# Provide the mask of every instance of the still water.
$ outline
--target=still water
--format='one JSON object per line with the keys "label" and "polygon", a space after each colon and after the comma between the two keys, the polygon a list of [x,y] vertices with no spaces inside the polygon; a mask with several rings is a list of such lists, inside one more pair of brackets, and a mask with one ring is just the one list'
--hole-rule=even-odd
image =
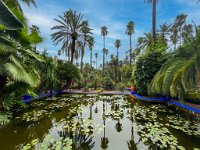
{"label": "still water", "polygon": [[11,123],[0,129],[0,150],[36,149],[47,150],[45,149],[88,150],[102,150],[100,149],[117,150],[166,149],[183,149],[192,150],[196,148],[200,148],[200,119],[183,112],[173,107],[157,103],[146,103],[132,99],[128,96],[118,96],[82,95],[64,95],[56,97],[48,98],[44,100],[33,102],[27,110],[19,111]]}

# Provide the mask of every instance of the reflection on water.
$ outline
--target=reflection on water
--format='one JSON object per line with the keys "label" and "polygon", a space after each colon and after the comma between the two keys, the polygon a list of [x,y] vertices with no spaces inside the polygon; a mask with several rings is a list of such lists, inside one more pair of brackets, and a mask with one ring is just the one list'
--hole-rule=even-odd
{"label": "reflection on water", "polygon": [[[31,103],[32,108],[16,115],[16,119],[7,126],[0,129],[0,133],[1,149],[5,150],[14,149],[22,149],[23,147],[28,145],[30,149],[38,148],[45,145],[48,148],[55,149],[58,144],[61,146],[65,147],[70,145],[69,138],[71,141],[72,150],[96,150],[100,149],[121,150],[152,149],[187,149],[200,148],[200,134],[199,129],[200,123],[199,118],[189,116],[180,111],[174,110],[163,105],[157,104],[146,104],[139,102],[133,101],[127,96],[120,96],[76,95],[62,95],[64,96],[51,98],[38,102]],[[47,110],[48,114],[43,114],[38,112],[46,112]],[[34,146],[30,144],[34,142]],[[33,114],[33,109],[35,113]]]}

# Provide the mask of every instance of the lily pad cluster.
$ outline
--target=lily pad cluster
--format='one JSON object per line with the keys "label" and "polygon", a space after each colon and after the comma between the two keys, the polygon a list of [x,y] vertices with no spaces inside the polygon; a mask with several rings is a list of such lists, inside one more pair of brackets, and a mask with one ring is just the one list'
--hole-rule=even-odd
{"label": "lily pad cluster", "polygon": [[31,141],[31,142],[27,144],[22,147],[22,150],[45,150],[49,149],[54,150],[71,150],[72,148],[72,140],[69,138],[63,138],[65,139],[61,138],[55,139],[50,135],[48,133],[48,136],[47,134],[41,142],[39,139],[35,139]]}
{"label": "lily pad cluster", "polygon": [[101,132],[102,130],[103,132],[103,127],[100,126],[100,124],[96,123],[89,119],[85,120],[80,118],[81,119],[74,119],[70,121],[63,120],[61,121],[63,124],[63,128],[66,132],[70,133],[75,136],[77,134],[85,135],[88,134],[93,134],[94,132],[95,131],[100,134]]}
{"label": "lily pad cluster", "polygon": [[30,122],[36,122],[46,117],[49,117],[51,114],[52,113],[45,110],[33,110],[33,111],[25,113],[20,117],[17,117],[15,118],[21,121]]}
{"label": "lily pad cluster", "polygon": [[172,127],[172,128],[180,130],[184,132],[189,135],[199,135],[200,137],[200,130],[198,130],[198,123],[200,122],[196,121],[193,121],[192,123],[189,121],[188,121],[181,117],[173,116],[167,116],[167,118],[169,122],[169,123],[166,124],[166,126]]}
{"label": "lily pad cluster", "polygon": [[176,137],[165,127],[164,126],[164,125],[157,122],[153,122],[155,123],[147,123],[143,125],[140,125],[136,126],[136,129],[139,134],[141,137],[142,141],[148,145],[152,146],[153,147],[161,148],[161,149],[165,148],[172,149],[184,149],[184,147],[178,145],[178,141]]}

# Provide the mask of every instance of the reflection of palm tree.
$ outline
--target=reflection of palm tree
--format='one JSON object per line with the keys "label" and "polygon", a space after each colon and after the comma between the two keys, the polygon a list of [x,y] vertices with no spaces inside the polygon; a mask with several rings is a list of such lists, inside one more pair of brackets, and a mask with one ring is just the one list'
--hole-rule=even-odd
{"label": "reflection of palm tree", "polygon": [[[111,107],[111,111],[112,109],[113,114],[111,114],[111,118],[114,120],[117,120],[117,122],[115,126],[115,129],[118,131],[116,132],[121,132],[123,128],[122,124],[120,123],[120,119],[122,119],[124,115],[123,112],[120,111],[120,105],[115,103],[115,101]],[[120,115],[118,117],[120,118],[115,118],[115,114],[116,114]]]}
{"label": "reflection of palm tree", "polygon": [[120,124],[120,120],[119,119],[115,127],[117,131],[117,132],[121,132],[123,129],[123,127],[121,123]]}
{"label": "reflection of palm tree", "polygon": [[91,103],[90,110],[90,120],[92,120],[92,105]]}
{"label": "reflection of palm tree", "polygon": [[[94,147],[95,143],[93,140],[93,136],[92,138],[91,134],[87,133],[88,134],[82,134],[82,131],[84,128],[80,126],[83,124],[83,120],[81,119],[82,120],[75,126],[77,127],[75,131],[72,131],[70,127],[73,125],[73,122],[71,122],[68,124],[68,128],[62,131],[58,131],[60,137],[67,138],[73,139],[72,140],[72,144],[73,150],[77,150],[84,149],[90,150]],[[80,113],[80,118],[83,118],[82,117],[82,113]]]}
{"label": "reflection of palm tree", "polygon": [[97,105],[96,103],[96,107],[94,111],[96,113],[98,113],[98,110]]}
{"label": "reflection of palm tree", "polygon": [[90,134],[85,135],[79,134],[75,134],[75,136],[74,136],[72,141],[73,143],[72,145],[75,150],[85,149],[90,150],[94,147],[95,143],[93,140],[92,136],[88,135]]}
{"label": "reflection of palm tree", "polygon": [[137,150],[137,145],[136,145],[134,140],[131,140],[127,142],[129,150]]}
{"label": "reflection of palm tree", "polygon": [[104,131],[104,135],[102,139],[101,137],[101,148],[103,149],[107,149],[108,147],[108,145],[109,141],[107,137],[106,139],[106,133],[105,126],[106,128],[105,119],[105,101],[103,98],[103,119]]}
{"label": "reflection of palm tree", "polygon": [[[130,115],[131,115],[130,119],[132,123],[131,132],[131,140],[130,140],[127,142],[129,150],[137,150],[137,145],[134,140],[134,129],[133,124],[134,120],[133,113],[133,109],[130,109]],[[130,108],[132,108],[131,105]]]}

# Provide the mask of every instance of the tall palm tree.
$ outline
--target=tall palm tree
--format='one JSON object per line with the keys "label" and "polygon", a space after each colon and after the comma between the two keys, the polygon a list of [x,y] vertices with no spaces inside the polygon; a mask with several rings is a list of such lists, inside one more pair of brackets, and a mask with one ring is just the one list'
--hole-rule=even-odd
{"label": "tall palm tree", "polygon": [[135,31],[134,27],[135,29],[135,25],[133,21],[130,21],[127,25],[126,33],[130,38],[130,56],[129,54],[130,58],[130,66],[132,63],[131,55],[132,53],[132,35]]}
{"label": "tall palm tree", "polygon": [[[83,21],[83,15],[80,13],[76,13],[78,12],[70,10],[65,12],[64,12],[63,16],[59,16],[59,19],[55,19],[55,20],[59,25],[54,26],[54,27],[50,29],[55,30],[57,30],[50,36],[52,36],[52,40],[55,45],[58,45],[60,42],[62,45],[62,49],[66,48],[70,46],[71,48],[71,54],[70,52],[71,58],[71,63],[73,63],[74,59],[74,54],[76,49],[76,45],[77,41],[81,41],[81,43],[85,43],[85,39],[87,43],[88,41],[89,37],[88,35],[92,34],[90,33],[87,34],[83,33],[83,28],[85,28],[85,21]],[[71,43],[71,47],[70,45]]]}
{"label": "tall palm tree", "polygon": [[83,44],[81,50],[81,72],[83,68],[83,59],[85,51],[85,48],[88,40],[88,44],[91,44],[89,43],[91,39],[91,36],[88,35],[92,33],[90,32],[91,30],[89,27],[88,21],[83,21],[84,23],[84,25],[82,29],[82,32],[84,36],[84,39]]}
{"label": "tall palm tree", "polygon": [[156,39],[156,9],[158,0],[144,0],[148,2],[148,3],[152,3],[153,5],[152,18],[152,33],[154,41],[155,43]]}
{"label": "tall palm tree", "polygon": [[[102,26],[101,29],[101,34],[103,37],[104,44],[104,48],[102,49],[105,49],[105,36],[107,36],[108,32],[108,30],[106,26]],[[105,53],[103,53],[103,74],[104,72],[105,58]]]}
{"label": "tall palm tree", "polygon": [[97,68],[97,63],[98,53],[95,53],[96,63],[96,70]]}
{"label": "tall palm tree", "polygon": [[187,15],[183,14],[181,14],[177,16],[175,20],[175,25],[177,28],[179,33],[178,37],[179,36],[180,45],[182,45],[182,37],[183,33],[182,35],[183,27],[183,26],[186,22]]}
{"label": "tall palm tree", "polygon": [[177,25],[174,24],[171,28],[171,33],[170,40],[173,44],[174,46],[174,50],[176,50],[176,46],[178,41],[178,29]]}
{"label": "tall palm tree", "polygon": [[94,46],[94,42],[95,42],[93,37],[90,37],[89,42],[90,56],[90,64],[92,67],[92,57],[93,53],[92,55],[92,50]]}
{"label": "tall palm tree", "polygon": [[117,39],[114,44],[117,49],[117,58],[119,62],[119,54],[118,50],[121,46],[121,41],[118,39]]}

